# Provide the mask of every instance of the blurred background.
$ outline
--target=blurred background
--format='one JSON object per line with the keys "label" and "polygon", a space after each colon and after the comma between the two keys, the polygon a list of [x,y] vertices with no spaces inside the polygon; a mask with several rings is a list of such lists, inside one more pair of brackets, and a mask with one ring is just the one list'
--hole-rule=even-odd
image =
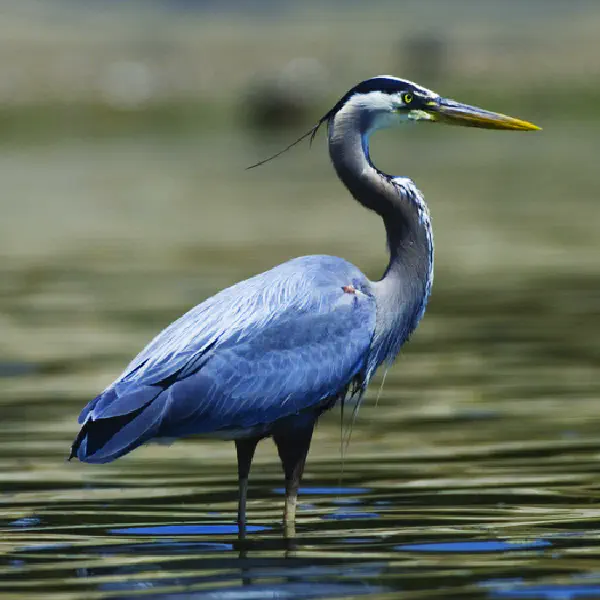
{"label": "blurred background", "polygon": [[[341,255],[377,279],[387,260],[381,221],[352,201],[329,165],[324,133],[255,171],[244,168],[285,146],[310,127],[351,85],[383,72],[410,79],[455,99],[529,120],[544,128],[539,134],[524,134],[425,126],[378,133],[372,144],[373,161],[384,172],[413,177],[430,204],[436,243],[436,280],[426,317],[390,373],[375,409],[376,382],[356,423],[345,477],[360,483],[377,468],[386,488],[421,476],[425,457],[458,456],[453,467],[428,465],[429,478],[477,472],[474,456],[493,455],[496,449],[541,447],[576,452],[587,478],[596,470],[600,347],[600,209],[598,177],[600,122],[600,4],[595,0],[407,0],[403,1],[163,0],[0,0],[0,465],[6,520],[34,517],[48,524],[69,505],[75,524],[87,523],[90,503],[119,498],[133,476],[164,494],[184,494],[168,477],[175,476],[197,495],[199,483],[222,473],[220,506],[233,519],[236,493],[233,444],[187,440],[168,449],[151,445],[106,468],[64,463],[81,408],[118,375],[132,356],[173,318],[220,289],[299,254]],[[339,413],[325,417],[312,450],[306,478],[334,483],[339,475]],[[265,443],[257,456],[257,479],[281,480],[274,449]],[[268,482],[249,507],[268,521],[279,517]],[[102,497],[97,486],[121,490]],[[211,466],[200,459],[210,451]]]}

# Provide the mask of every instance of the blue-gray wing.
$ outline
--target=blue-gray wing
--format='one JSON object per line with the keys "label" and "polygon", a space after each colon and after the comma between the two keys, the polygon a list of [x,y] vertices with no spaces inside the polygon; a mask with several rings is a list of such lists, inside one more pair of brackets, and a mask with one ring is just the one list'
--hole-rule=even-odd
{"label": "blue-gray wing", "polygon": [[85,407],[80,417],[83,427],[73,447],[73,454],[89,462],[106,462],[118,457],[151,438],[246,429],[269,424],[312,407],[317,407],[326,399],[338,396],[357,376],[364,375],[375,324],[375,301],[370,292],[370,284],[358,269],[342,259],[325,256],[311,256],[292,260],[269,271],[224,290],[193,309],[158,335],[132,362],[118,380]]}

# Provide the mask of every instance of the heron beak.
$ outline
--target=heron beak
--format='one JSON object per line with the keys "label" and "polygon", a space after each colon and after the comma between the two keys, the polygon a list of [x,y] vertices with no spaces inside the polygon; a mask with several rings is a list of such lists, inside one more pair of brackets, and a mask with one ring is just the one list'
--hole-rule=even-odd
{"label": "heron beak", "polygon": [[529,122],[515,118],[499,113],[490,112],[477,107],[464,104],[445,98],[441,98],[429,104],[427,112],[431,115],[432,120],[447,124],[488,129],[529,131],[536,130],[542,129]]}

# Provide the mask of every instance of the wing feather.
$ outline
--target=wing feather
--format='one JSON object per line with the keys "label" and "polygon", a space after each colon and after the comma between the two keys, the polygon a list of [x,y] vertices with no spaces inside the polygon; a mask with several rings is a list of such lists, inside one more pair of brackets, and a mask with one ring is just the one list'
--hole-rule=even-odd
{"label": "wing feather", "polygon": [[[375,326],[375,303],[368,280],[353,265],[335,257],[313,256],[293,260],[221,292],[193,309],[158,335],[130,364],[121,376],[83,410],[80,419],[90,434],[78,436],[79,445],[72,450],[82,461],[103,462],[114,459],[153,437],[169,437],[243,429],[269,424],[312,407],[342,392],[357,375],[364,373]],[[93,428],[104,431],[105,445],[89,444]],[[346,293],[342,287],[350,285],[356,289],[356,293]],[[109,435],[113,423],[115,433]]]}

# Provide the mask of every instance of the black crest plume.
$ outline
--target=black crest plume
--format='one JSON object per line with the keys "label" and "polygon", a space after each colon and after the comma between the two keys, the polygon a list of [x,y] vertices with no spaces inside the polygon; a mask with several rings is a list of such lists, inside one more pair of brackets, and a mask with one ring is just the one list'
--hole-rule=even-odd
{"label": "black crest plume", "polygon": [[311,145],[320,127],[334,112],[333,109],[325,115],[308,131],[285,148],[271,156],[256,163],[246,168],[248,170],[258,167],[280,156],[301,142],[308,137],[310,137],[309,144]]}
{"label": "black crest plume", "polygon": [[280,156],[304,140],[309,136],[311,145],[319,129],[323,123],[340,110],[349,99],[356,94],[366,94],[376,91],[391,94],[404,90],[413,85],[409,82],[387,75],[382,75],[361,82],[352,88],[335,104],[333,108],[324,115],[311,129],[282,150],[269,157],[258,162],[246,168],[248,170],[258,167]]}

